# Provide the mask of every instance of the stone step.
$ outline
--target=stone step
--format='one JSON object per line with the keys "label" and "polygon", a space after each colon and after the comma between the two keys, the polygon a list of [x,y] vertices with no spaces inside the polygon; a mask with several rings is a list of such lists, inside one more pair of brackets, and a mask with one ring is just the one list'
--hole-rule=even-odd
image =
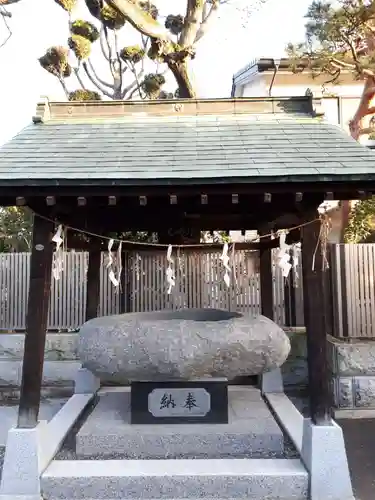
{"label": "stone step", "polygon": [[284,435],[262,397],[259,390],[253,387],[233,386],[228,390],[229,414],[229,424],[219,424],[130,425],[130,394],[127,387],[111,391],[101,391],[99,402],[76,435],[76,452],[78,458],[123,459],[203,458],[208,459],[231,458],[253,458],[282,457],[284,449]]}
{"label": "stone step", "polygon": [[45,500],[60,500],[64,499],[81,500],[110,500],[114,499],[131,500],[192,500],[200,498],[222,500],[307,500],[308,496],[308,475],[300,460],[272,459],[230,459],[208,460],[118,460],[96,461],[87,460],[77,461],[53,461],[41,477],[42,495]]}

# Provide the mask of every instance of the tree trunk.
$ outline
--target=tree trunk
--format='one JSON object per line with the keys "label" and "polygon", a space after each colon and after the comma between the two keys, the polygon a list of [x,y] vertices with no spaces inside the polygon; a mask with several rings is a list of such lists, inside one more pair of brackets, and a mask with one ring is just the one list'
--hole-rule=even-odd
{"label": "tree trunk", "polygon": [[178,86],[179,98],[196,98],[196,94],[189,76],[188,69],[188,63],[187,59],[177,61],[172,59],[167,59],[166,62],[176,81]]}
{"label": "tree trunk", "polygon": [[371,114],[375,111],[373,107],[371,107],[371,102],[375,96],[375,79],[372,77],[367,77],[364,86],[363,91],[359,105],[355,114],[349,125],[351,135],[355,140],[359,140],[360,136],[363,134],[369,133],[372,131],[369,129],[363,129],[362,124],[363,120],[366,116]]}

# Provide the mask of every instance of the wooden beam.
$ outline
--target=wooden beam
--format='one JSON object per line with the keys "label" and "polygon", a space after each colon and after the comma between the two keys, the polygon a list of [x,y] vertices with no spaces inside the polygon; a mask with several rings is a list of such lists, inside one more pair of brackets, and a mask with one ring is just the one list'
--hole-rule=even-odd
{"label": "wooden beam", "polygon": [[144,195],[149,197],[158,196],[168,196],[173,188],[173,193],[179,197],[196,196],[203,192],[210,196],[218,195],[230,197],[232,193],[248,196],[257,195],[263,197],[265,192],[269,192],[271,188],[273,194],[289,194],[293,199],[296,191],[304,193],[304,197],[315,194],[323,194],[330,190],[334,195],[335,199],[342,200],[346,199],[351,200],[356,198],[359,189],[370,193],[375,191],[375,179],[362,180],[327,182],[298,182],[294,183],[280,182],[268,183],[262,182],[246,183],[216,182],[196,184],[184,185],[177,182],[172,188],[170,182],[152,185],[131,185],[111,183],[106,185],[100,180],[93,183],[68,183],[56,185],[47,180],[37,185],[28,185],[22,180],[16,182],[12,179],[8,186],[3,184],[0,188],[0,197],[6,199],[7,204],[14,205],[14,199],[18,196],[24,196],[27,200],[31,197],[44,197],[51,195],[62,197],[72,196],[99,197],[107,197],[111,195],[117,196],[136,197]]}
{"label": "wooden beam", "polygon": [[[261,312],[262,314],[272,320],[274,319],[273,302],[273,286],[272,263],[272,253],[270,245],[273,240],[268,237],[260,240],[263,244],[260,248],[260,278]],[[270,232],[266,230],[259,233],[263,235]],[[269,245],[268,249],[265,245]]]}
{"label": "wooden beam", "polygon": [[31,254],[29,292],[26,325],[26,330],[22,371],[21,389],[17,428],[32,428],[37,426],[40,402],[45,345],[51,282],[51,274],[53,251],[52,239],[54,223],[35,216],[33,230],[33,245]]}
{"label": "wooden beam", "polygon": [[101,249],[99,245],[95,242],[91,244],[89,251],[89,258],[87,274],[87,289],[86,312],[85,317],[86,321],[97,317],[98,311],[99,302],[100,294],[100,278],[101,256]]}
{"label": "wooden beam", "polygon": [[[323,259],[320,238],[320,221],[316,221],[302,227],[302,267],[304,298],[304,316],[307,335],[308,367],[310,407],[310,415],[315,425],[325,425],[331,421],[329,384],[330,376],[328,365],[327,340],[326,301],[330,299],[326,292],[326,271],[322,270]],[[311,218],[315,218],[315,213]]]}

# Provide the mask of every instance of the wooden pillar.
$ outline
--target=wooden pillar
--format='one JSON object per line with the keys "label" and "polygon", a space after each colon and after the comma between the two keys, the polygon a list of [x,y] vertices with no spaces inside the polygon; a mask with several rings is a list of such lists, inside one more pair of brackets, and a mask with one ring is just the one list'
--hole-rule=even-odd
{"label": "wooden pillar", "polygon": [[94,244],[90,247],[89,254],[89,258],[87,276],[87,285],[86,308],[86,321],[97,317],[99,304],[100,292],[100,278],[101,256],[101,250],[100,246]]}
{"label": "wooden pillar", "polygon": [[[260,249],[260,285],[261,307],[261,313],[265,316],[272,320],[274,319],[273,300],[273,284],[272,261],[272,251],[269,247],[268,249]],[[269,240],[263,237],[261,240],[262,244]]]}
{"label": "wooden pillar", "polygon": [[39,217],[34,217],[33,234],[33,243],[31,257],[29,290],[23,362],[19,409],[17,428],[32,428],[37,426],[40,402],[44,356],[51,282],[53,247],[52,240],[54,224]]}
{"label": "wooden pillar", "polygon": [[316,221],[302,227],[302,266],[304,294],[304,315],[307,334],[308,367],[309,383],[310,415],[314,424],[319,425],[325,425],[331,421],[330,405],[331,401],[329,387],[329,372],[327,360],[327,323],[326,319],[327,309],[326,301],[329,300],[326,288],[326,271],[322,270],[323,258],[319,239],[320,229],[320,221]]}

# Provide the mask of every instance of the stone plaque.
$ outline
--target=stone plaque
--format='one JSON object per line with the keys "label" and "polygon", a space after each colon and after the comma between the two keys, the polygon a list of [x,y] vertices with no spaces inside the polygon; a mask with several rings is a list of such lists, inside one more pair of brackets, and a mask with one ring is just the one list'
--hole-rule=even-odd
{"label": "stone plaque", "polygon": [[140,424],[169,423],[173,424],[194,423],[228,423],[228,380],[214,380],[208,380],[197,381],[147,382],[132,382],[131,387],[131,424]]}
{"label": "stone plaque", "polygon": [[155,389],[148,395],[148,411],[155,417],[173,417],[196,416],[203,417],[210,411],[211,401],[210,394],[203,388],[193,388]]}

